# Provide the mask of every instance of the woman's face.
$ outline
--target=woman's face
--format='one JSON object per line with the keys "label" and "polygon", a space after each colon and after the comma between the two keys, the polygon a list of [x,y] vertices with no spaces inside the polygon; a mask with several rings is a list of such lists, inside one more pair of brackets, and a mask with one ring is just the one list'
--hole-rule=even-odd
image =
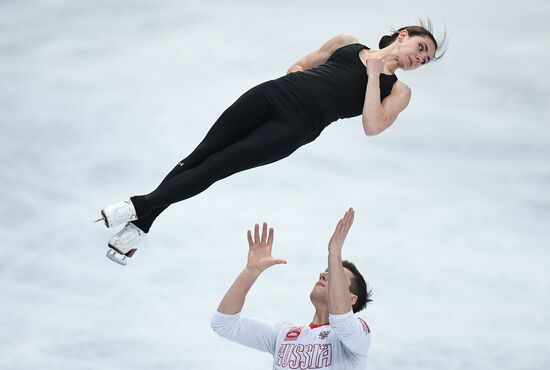
{"label": "woman's face", "polygon": [[435,52],[435,44],[429,37],[419,36],[409,36],[407,31],[403,31],[398,35],[399,47],[399,52],[398,56],[399,62],[399,67],[404,70],[413,70],[422,65],[429,63],[434,58]]}

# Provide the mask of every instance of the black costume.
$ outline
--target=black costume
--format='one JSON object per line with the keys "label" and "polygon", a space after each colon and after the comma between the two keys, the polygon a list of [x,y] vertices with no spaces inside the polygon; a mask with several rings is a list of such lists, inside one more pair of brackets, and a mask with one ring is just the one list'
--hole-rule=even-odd
{"label": "black costume", "polygon": [[[362,114],[368,77],[365,68],[358,55],[366,46],[357,43],[338,48],[323,65],[301,72],[291,73],[277,79],[265,82],[247,91],[221,115],[195,150],[168,174],[156,190],[146,195],[131,197],[139,219],[133,223],[147,233],[156,217],[169,205],[200,193],[217,181],[238,172],[277,161],[288,156],[301,146],[313,141],[326,126],[338,119],[357,116]],[[393,75],[380,74],[380,101],[390,94],[397,77]]]}

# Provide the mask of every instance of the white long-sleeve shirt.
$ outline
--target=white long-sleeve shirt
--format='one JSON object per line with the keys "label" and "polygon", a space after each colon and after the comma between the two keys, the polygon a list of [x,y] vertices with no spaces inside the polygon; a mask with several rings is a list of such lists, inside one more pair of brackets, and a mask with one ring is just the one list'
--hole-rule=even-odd
{"label": "white long-sleeve shirt", "polygon": [[324,325],[296,326],[289,322],[280,322],[274,323],[251,318],[241,318],[240,313],[229,315],[216,312],[213,316],[211,322],[212,329],[221,336],[235,342],[269,353],[274,357],[273,370],[292,369],[301,369],[364,370],[367,365],[367,355],[371,339],[370,330],[366,322],[356,316],[351,311],[341,315],[329,315],[329,323]]}

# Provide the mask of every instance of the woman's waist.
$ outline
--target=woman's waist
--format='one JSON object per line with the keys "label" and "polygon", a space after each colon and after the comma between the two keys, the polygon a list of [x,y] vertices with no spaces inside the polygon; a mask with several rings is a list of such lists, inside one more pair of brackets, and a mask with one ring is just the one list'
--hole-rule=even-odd
{"label": "woman's waist", "polygon": [[350,87],[346,89],[336,88],[331,88],[315,89],[305,84],[290,84],[285,81],[279,80],[272,80],[272,85],[267,96],[280,111],[298,114],[304,114],[316,126],[325,126],[338,119],[356,116],[361,114],[364,101],[364,89]]}

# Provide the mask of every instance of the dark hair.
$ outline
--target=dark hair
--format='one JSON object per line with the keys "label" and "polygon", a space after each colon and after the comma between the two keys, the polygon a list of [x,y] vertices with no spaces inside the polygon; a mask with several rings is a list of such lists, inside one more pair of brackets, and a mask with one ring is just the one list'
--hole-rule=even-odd
{"label": "dark hair", "polygon": [[372,301],[372,290],[368,288],[367,284],[365,280],[354,264],[349,261],[345,260],[341,262],[345,268],[351,271],[354,277],[351,282],[350,291],[357,296],[357,301],[352,307],[354,313],[358,312],[364,309],[367,305],[367,303]]}
{"label": "dark hair", "polygon": [[432,40],[435,45],[436,52],[441,49],[442,50],[439,54],[434,56],[433,61],[441,59],[446,52],[446,45],[447,33],[444,29],[443,36],[438,44],[438,42],[433,35],[433,29],[431,20],[427,18],[426,22],[421,19],[419,21],[419,25],[406,26],[398,29],[399,30],[392,30],[393,33],[390,35],[385,35],[380,39],[379,44],[379,48],[382,49],[388,46],[395,41],[401,31],[406,30],[410,36],[419,36],[426,37]]}

